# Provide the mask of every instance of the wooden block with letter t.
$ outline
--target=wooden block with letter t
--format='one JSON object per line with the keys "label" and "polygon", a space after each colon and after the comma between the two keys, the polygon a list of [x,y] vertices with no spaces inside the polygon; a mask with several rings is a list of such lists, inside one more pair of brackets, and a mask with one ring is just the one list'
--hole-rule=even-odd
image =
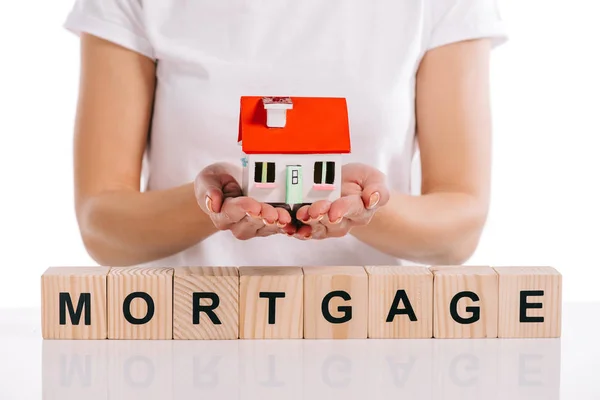
{"label": "wooden block with letter t", "polygon": [[304,338],[309,339],[367,339],[368,293],[368,277],[364,267],[359,267],[333,266],[329,267],[304,267],[305,281],[304,303],[305,317]]}
{"label": "wooden block with letter t", "polygon": [[173,269],[158,267],[121,267],[112,268],[108,275],[108,339],[116,339],[169,340],[173,338],[173,317]]}
{"label": "wooden block with letter t", "polygon": [[367,266],[366,270],[369,278],[369,291],[368,334],[369,338],[431,338],[433,322],[433,275],[427,267],[411,266]]}
{"label": "wooden block with letter t", "polygon": [[239,267],[240,278],[239,311],[239,339],[302,339],[303,319],[303,276],[301,267]]}
{"label": "wooden block with letter t", "polygon": [[498,328],[498,275],[491,267],[463,266],[443,266],[430,268],[434,275],[434,338],[497,338]]}
{"label": "wooden block with letter t", "polygon": [[107,278],[110,268],[106,267],[52,267],[47,269],[41,278],[42,302],[42,335],[44,339],[107,339],[107,305]]}
{"label": "wooden block with letter t", "polygon": [[499,338],[557,338],[561,336],[562,275],[555,269],[550,267],[496,267],[495,269],[499,276]]}
{"label": "wooden block with letter t", "polygon": [[229,339],[238,339],[238,314],[239,276],[237,267],[175,267],[174,272],[174,300],[173,323],[173,336],[175,340],[186,339],[190,340]]}

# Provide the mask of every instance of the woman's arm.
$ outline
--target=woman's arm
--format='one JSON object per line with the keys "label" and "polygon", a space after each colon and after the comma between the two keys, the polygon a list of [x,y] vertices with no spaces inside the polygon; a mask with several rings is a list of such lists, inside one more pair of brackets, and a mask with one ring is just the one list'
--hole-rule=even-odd
{"label": "woman's arm", "polygon": [[165,257],[191,246],[216,232],[213,222],[197,203],[192,183],[168,190],[140,193],[141,165],[147,141],[155,87],[155,63],[146,57],[90,35],[82,35],[81,77],[74,146],[75,196],[76,213],[83,241],[89,253],[98,263],[106,265],[131,265]]}
{"label": "woman's arm", "polygon": [[491,126],[489,92],[489,69],[490,45],[488,40],[473,40],[443,46],[429,51],[422,61],[417,75],[416,106],[418,137],[421,154],[422,176],[422,196],[393,194],[387,204],[377,211],[369,225],[353,228],[351,233],[360,240],[397,257],[423,263],[438,264],[460,264],[466,262],[476,249],[487,216],[489,204],[491,154]]}

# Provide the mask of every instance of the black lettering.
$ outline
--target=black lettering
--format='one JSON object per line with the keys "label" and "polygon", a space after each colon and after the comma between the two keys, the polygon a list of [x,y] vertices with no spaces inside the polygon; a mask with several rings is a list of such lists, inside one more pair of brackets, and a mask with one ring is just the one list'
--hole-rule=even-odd
{"label": "black lettering", "polygon": [[475,302],[480,301],[479,297],[475,293],[468,291],[464,291],[456,294],[452,299],[450,305],[450,312],[451,316],[457,323],[462,324],[471,324],[479,321],[480,317],[480,307],[473,307],[475,306],[466,307],[466,311],[472,313],[471,317],[467,318],[461,317],[458,313],[458,303],[460,299],[464,298],[468,298]]}
{"label": "black lettering", "polygon": [[541,316],[535,317],[527,317],[527,309],[542,309],[543,306],[542,303],[527,303],[527,297],[532,296],[544,296],[544,290],[539,290],[535,291],[520,291],[520,317],[519,321],[522,323],[543,323],[545,318]]}
{"label": "black lettering", "polygon": [[[142,325],[147,323],[153,318],[155,310],[154,302],[152,298],[148,293],[142,292],[133,292],[126,297],[123,304],[123,313],[126,320],[130,323],[134,325]],[[147,304],[147,311],[146,315],[142,318],[136,318],[132,316],[131,311],[131,305],[132,301],[137,298],[144,300]]]}
{"label": "black lettering", "polygon": [[[409,316],[410,321],[416,322],[417,320],[414,310],[407,295],[405,290],[397,290],[392,306],[389,312],[387,317],[386,322],[393,322],[395,315],[401,315],[405,314]],[[398,308],[401,300],[406,307],[407,308],[400,309]]]}
{"label": "black lettering", "polygon": [[[222,323],[214,312],[215,309],[219,306],[220,302],[219,296],[215,293],[209,292],[194,292],[193,295],[193,324],[197,326],[200,322],[200,313],[205,312],[211,321],[215,325],[219,325]],[[201,305],[200,302],[201,299],[209,299],[213,302],[209,305]]]}
{"label": "black lettering", "polygon": [[260,298],[269,298],[268,307],[268,324],[271,325],[275,324],[276,314],[276,298],[285,298],[285,292],[260,292],[259,295]]}
{"label": "black lettering", "polygon": [[59,295],[59,325],[66,325],[66,313],[67,307],[72,325],[79,325],[83,313],[85,313],[84,325],[88,326],[91,325],[91,293],[80,293],[76,311],[74,308],[70,293],[62,292]]}
{"label": "black lettering", "polygon": [[339,306],[337,311],[345,314],[338,318],[332,316],[329,310],[329,303],[333,297],[339,297],[346,301],[350,301],[351,297],[348,292],[342,291],[332,291],[325,296],[322,302],[322,313],[325,319],[329,322],[335,324],[339,324],[347,322],[351,320],[352,316],[352,306]]}

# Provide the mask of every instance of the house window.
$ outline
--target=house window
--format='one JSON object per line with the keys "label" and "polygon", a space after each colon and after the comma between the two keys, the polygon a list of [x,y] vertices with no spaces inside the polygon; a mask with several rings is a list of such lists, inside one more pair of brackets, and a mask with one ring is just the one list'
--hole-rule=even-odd
{"label": "house window", "polygon": [[298,171],[299,170],[295,169],[293,170],[292,171],[292,184],[294,185],[298,184]]}
{"label": "house window", "polygon": [[314,171],[314,184],[334,184],[335,174],[335,162],[330,161],[326,162],[318,161],[320,162],[315,162]]}
{"label": "house window", "polygon": [[255,168],[254,181],[257,183],[275,183],[275,162],[255,162]]}

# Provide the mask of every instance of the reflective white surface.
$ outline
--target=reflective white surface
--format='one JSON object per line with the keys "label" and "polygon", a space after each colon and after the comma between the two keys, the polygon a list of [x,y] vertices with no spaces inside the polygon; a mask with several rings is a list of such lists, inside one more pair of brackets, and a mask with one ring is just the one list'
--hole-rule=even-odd
{"label": "reflective white surface", "polygon": [[110,400],[115,399],[233,399],[237,400],[300,399],[386,399],[511,400],[600,399],[600,340],[596,338],[599,325],[595,317],[600,317],[600,304],[565,305],[562,339],[523,340],[362,340],[314,341],[310,340],[276,341],[43,341],[40,336],[38,311],[32,310],[0,310],[0,399]]}

